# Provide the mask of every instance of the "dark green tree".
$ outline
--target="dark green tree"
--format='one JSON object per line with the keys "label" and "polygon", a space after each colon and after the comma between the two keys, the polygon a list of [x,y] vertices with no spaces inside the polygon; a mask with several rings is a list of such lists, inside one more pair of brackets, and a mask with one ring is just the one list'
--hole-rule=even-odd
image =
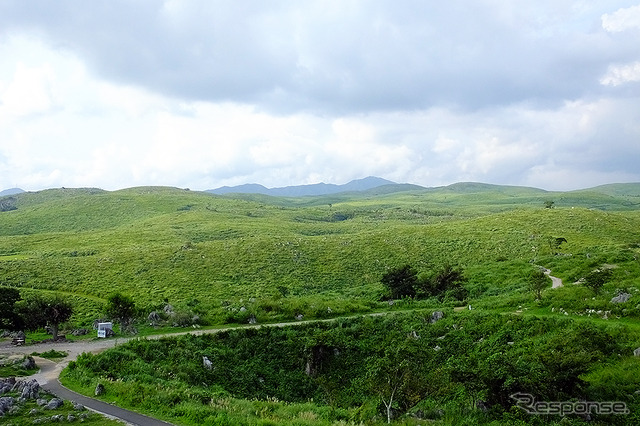
{"label": "dark green tree", "polygon": [[131,297],[118,293],[114,293],[108,297],[106,307],[106,313],[111,319],[120,323],[121,331],[125,330],[131,323],[136,316],[136,308],[135,303]]}
{"label": "dark green tree", "polygon": [[37,295],[24,300],[21,307],[21,313],[25,322],[25,328],[29,330],[36,330],[48,326],[51,331],[53,340],[57,340],[58,337],[59,325],[69,320],[73,312],[73,306],[67,301],[58,296],[50,297],[45,297]]}
{"label": "dark green tree", "polygon": [[391,270],[383,275],[381,279],[382,284],[388,289],[390,298],[395,299],[406,297],[414,297],[416,294],[416,287],[418,282],[417,273],[414,268],[409,265],[404,265],[404,266]]}
{"label": "dark green tree", "polygon": [[542,270],[538,269],[530,274],[528,278],[528,285],[529,289],[533,292],[536,300],[540,300],[542,297],[542,291],[549,286],[550,279]]}
{"label": "dark green tree", "polygon": [[612,275],[612,271],[609,269],[599,269],[589,273],[585,276],[584,281],[585,286],[589,287],[596,295],[600,294],[602,287],[611,279]]}
{"label": "dark green tree", "polygon": [[445,265],[429,280],[425,281],[423,284],[423,289],[427,297],[436,296],[440,298],[450,298],[458,300],[464,300],[468,296],[468,292],[464,286],[466,278],[462,269],[454,267],[451,265]]}
{"label": "dark green tree", "polygon": [[0,329],[4,329],[14,331],[24,329],[24,322],[17,309],[16,302],[20,301],[22,298],[18,290],[14,288],[6,287],[0,287]]}

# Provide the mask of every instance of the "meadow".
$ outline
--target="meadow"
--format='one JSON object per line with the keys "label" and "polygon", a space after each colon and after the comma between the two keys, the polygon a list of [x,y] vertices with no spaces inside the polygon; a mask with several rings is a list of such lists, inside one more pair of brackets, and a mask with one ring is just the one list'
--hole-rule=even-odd
{"label": "meadow", "polygon": [[[567,303],[563,308],[581,310],[600,306],[619,290],[638,291],[640,236],[639,185],[627,184],[566,193],[552,193],[529,188],[489,186],[478,184],[458,184],[443,188],[393,192],[392,186],[366,192],[319,197],[281,198],[253,195],[219,196],[171,188],[136,188],[111,192],[94,189],[56,189],[14,196],[16,209],[0,213],[0,285],[17,287],[26,293],[57,293],[69,298],[77,308],[72,321],[76,326],[87,325],[100,316],[106,296],[118,291],[131,296],[147,313],[168,303],[183,311],[195,311],[204,323],[245,322],[253,314],[259,322],[290,320],[297,316],[315,318],[386,309],[380,277],[390,269],[409,263],[425,276],[446,263],[464,268],[471,303],[481,306],[517,306],[531,299],[525,290],[527,277],[536,264],[549,268],[569,285],[600,265],[615,265],[614,278],[597,299],[585,302],[585,288],[571,285],[547,295],[542,304]],[[549,243],[559,236],[567,240],[558,249]],[[628,306],[623,315],[636,318],[638,309]],[[553,208],[544,208],[548,200],[554,201]]]}
{"label": "meadow", "polygon": [[[59,294],[72,302],[75,312],[65,328],[87,327],[105,314],[104,301],[115,292],[130,296],[139,308],[141,336],[198,325],[215,327],[335,318],[334,322],[279,329],[227,331],[211,336],[135,341],[97,355],[83,355],[64,372],[65,384],[90,395],[98,382],[110,389],[103,399],[182,424],[378,424],[390,420],[413,425],[427,419],[447,424],[545,424],[552,422],[582,424],[585,416],[530,416],[514,405],[513,392],[528,392],[548,401],[619,401],[638,413],[640,358],[632,354],[640,344],[640,184],[608,185],[581,191],[550,192],[529,188],[463,183],[441,188],[420,189],[389,186],[363,192],[293,198],[240,194],[217,195],[174,188],[148,187],[109,192],[96,189],[58,189],[15,195],[2,203],[13,207],[0,213],[0,286],[18,288],[23,296]],[[435,298],[389,300],[380,277],[404,265],[410,265],[424,281],[448,264],[464,272],[466,300]],[[537,301],[528,277],[542,266],[565,283],[561,288],[545,288]],[[609,279],[598,294],[584,284],[585,277],[597,269],[612,271]],[[601,424],[637,424],[635,415],[594,417]],[[160,324],[153,328],[145,318],[152,311],[159,312]],[[202,370],[203,355],[214,361],[212,370]],[[436,311],[444,312],[444,319],[432,324],[429,317]],[[627,294],[627,302],[612,303],[613,296]],[[397,383],[391,403],[386,384]],[[356,317],[374,313],[386,313],[385,317]]]}

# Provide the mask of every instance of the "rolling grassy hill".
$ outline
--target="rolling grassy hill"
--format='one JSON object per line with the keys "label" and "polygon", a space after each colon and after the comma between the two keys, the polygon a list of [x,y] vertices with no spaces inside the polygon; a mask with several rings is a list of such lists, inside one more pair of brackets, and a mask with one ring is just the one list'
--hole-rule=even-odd
{"label": "rolling grassy hill", "polygon": [[[97,189],[59,189],[12,195],[15,210],[0,212],[0,285],[14,286],[29,291],[56,291],[73,298],[77,307],[74,322],[87,324],[100,315],[101,301],[116,290],[133,296],[137,303],[150,309],[167,301],[179,308],[195,307],[210,322],[245,321],[251,313],[261,321],[292,318],[298,314],[315,317],[382,308],[380,276],[391,268],[410,263],[424,276],[447,263],[465,268],[472,303],[488,307],[521,305],[531,300],[525,283],[534,263],[553,268],[554,275],[574,283],[592,269],[606,264],[615,265],[614,278],[601,296],[587,302],[583,286],[568,286],[545,297],[548,306],[562,302],[579,310],[604,305],[617,290],[640,288],[640,206],[638,199],[640,184],[610,185],[589,190],[558,193],[529,188],[463,183],[440,188],[378,187],[368,191],[309,197],[288,198],[254,194],[218,195],[164,187],[143,187],[110,192]],[[548,244],[551,238],[562,237],[568,241],[557,249]],[[623,315],[638,316],[637,309],[628,308]],[[554,209],[543,208],[545,201],[554,201]]]}

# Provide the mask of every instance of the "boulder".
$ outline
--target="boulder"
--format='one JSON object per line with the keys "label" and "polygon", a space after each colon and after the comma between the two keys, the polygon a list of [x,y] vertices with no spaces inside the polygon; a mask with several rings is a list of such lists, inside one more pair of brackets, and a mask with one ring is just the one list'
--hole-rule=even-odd
{"label": "boulder", "polygon": [[208,358],[209,357],[204,356],[202,357],[203,361],[203,364],[204,368],[211,370],[213,368],[213,364],[212,363]]}
{"label": "boulder", "polygon": [[51,410],[54,410],[59,408],[62,407],[62,406],[64,402],[62,399],[58,398],[52,398],[47,405],[47,408]]}
{"label": "boulder", "polygon": [[77,411],[83,411],[85,410],[85,406],[74,401],[72,401],[73,409]]}
{"label": "boulder", "polygon": [[99,396],[104,394],[105,392],[105,388],[103,384],[99,383],[98,383],[95,389],[94,394],[95,396]]}
{"label": "boulder", "polygon": [[46,406],[48,403],[49,402],[45,399],[40,398],[36,400],[36,404],[39,406]]}
{"label": "boulder", "polygon": [[639,357],[640,357],[640,347],[636,348],[633,352],[634,356]]}
{"label": "boulder", "polygon": [[21,390],[21,398],[28,399],[32,399],[36,400],[39,398],[39,394],[40,386],[36,379],[32,379],[31,381],[25,382]]}
{"label": "boulder", "polygon": [[0,416],[3,415],[8,412],[13,406],[16,402],[15,398],[11,397],[0,397]]}
{"label": "boulder", "polygon": [[434,312],[433,312],[430,319],[430,323],[432,324],[440,320],[444,317],[444,313],[441,311],[436,311]]}
{"label": "boulder", "polygon": [[21,367],[26,370],[29,370],[37,368],[37,366],[33,357],[29,356],[27,356],[22,362]]}
{"label": "boulder", "polygon": [[161,318],[157,311],[152,311],[148,316],[148,321],[149,321],[154,325],[160,322],[161,320]]}
{"label": "boulder", "polygon": [[612,298],[610,302],[613,303],[624,303],[628,301],[631,297],[631,294],[623,292],[621,293],[620,293],[616,296]]}

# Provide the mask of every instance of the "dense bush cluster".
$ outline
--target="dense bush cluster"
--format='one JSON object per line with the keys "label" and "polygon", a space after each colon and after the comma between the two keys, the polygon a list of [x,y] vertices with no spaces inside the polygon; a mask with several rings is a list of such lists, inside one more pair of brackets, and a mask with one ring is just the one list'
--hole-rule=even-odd
{"label": "dense bush cluster", "polygon": [[466,299],[469,292],[463,285],[467,281],[463,273],[462,269],[454,267],[450,265],[446,265],[432,275],[425,277],[419,277],[417,271],[410,265],[405,265],[398,268],[391,269],[382,276],[381,281],[388,292],[382,297],[396,299],[406,297],[428,298],[434,297],[441,301],[444,300],[451,300],[462,301]]}

